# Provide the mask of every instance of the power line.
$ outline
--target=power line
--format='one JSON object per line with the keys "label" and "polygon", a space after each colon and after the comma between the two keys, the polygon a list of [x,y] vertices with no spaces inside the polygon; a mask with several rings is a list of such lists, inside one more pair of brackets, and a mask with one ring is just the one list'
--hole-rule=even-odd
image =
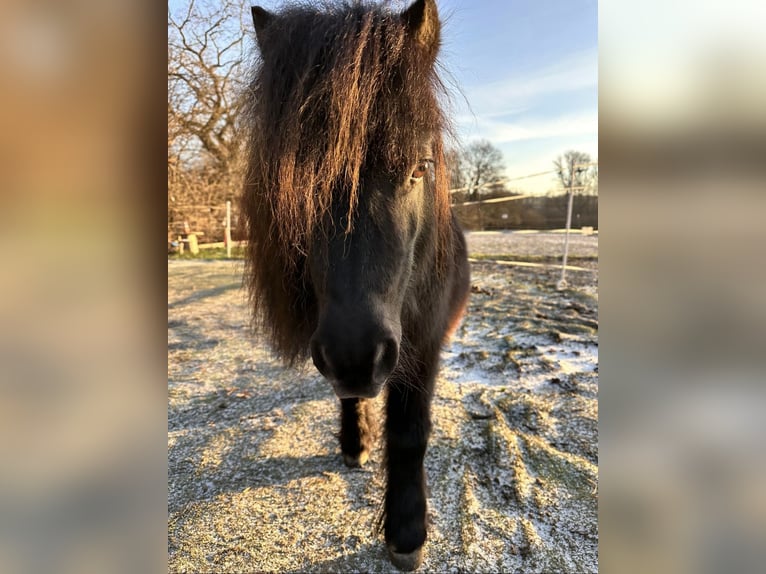
{"label": "power line", "polygon": [[518,195],[506,197],[494,198],[485,200],[465,202],[458,204],[454,204],[453,207],[457,207],[480,204],[498,203],[507,201],[518,200],[528,198],[533,196],[529,194],[524,194],[522,195]]}
{"label": "power line", "polygon": [[450,193],[479,189],[486,187],[497,185],[513,181],[516,181],[548,174],[556,173],[556,170],[547,170],[549,171],[540,172],[516,177],[504,178],[491,182],[487,182],[477,186],[466,186],[464,187],[451,189]]}
{"label": "power line", "polygon": [[509,178],[505,181],[513,181],[535,177],[552,173],[556,173],[556,170],[550,170],[542,172],[511,178]]}
{"label": "power line", "polygon": [[[486,187],[492,186],[514,181],[517,181],[549,174],[558,173],[558,170],[549,170],[516,177],[504,178],[491,182],[484,183],[477,186],[464,186],[464,187],[449,189],[450,193],[454,193],[471,190],[480,189]],[[574,168],[581,168],[593,166],[597,166],[598,162],[596,161],[575,165]]]}
{"label": "power line", "polygon": [[[468,186],[450,189],[448,193],[456,193],[466,191],[472,191],[502,184],[509,182],[522,180],[549,174],[557,173],[557,170],[549,170],[515,177],[504,178],[476,186]],[[520,199],[532,197],[531,193],[516,196],[478,201],[465,202],[455,205],[472,205],[482,203],[490,203]],[[167,207],[177,209],[224,209],[223,205],[206,205],[180,204],[170,203]],[[574,165],[575,168],[580,168],[593,166],[597,166],[599,162],[595,161],[587,163]],[[577,186],[567,189],[577,190],[586,189],[590,186]]]}

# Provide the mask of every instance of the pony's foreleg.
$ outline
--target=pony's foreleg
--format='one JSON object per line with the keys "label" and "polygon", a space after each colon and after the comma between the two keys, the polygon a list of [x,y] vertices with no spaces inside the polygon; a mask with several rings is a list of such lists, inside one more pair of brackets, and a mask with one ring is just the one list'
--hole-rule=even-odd
{"label": "pony's foreleg", "polygon": [[414,570],[422,563],[422,548],[426,538],[426,479],[423,463],[431,428],[430,405],[435,375],[435,368],[416,377],[407,376],[408,381],[394,381],[389,386],[387,402],[386,441],[387,486],[385,500],[385,538],[390,557],[394,565],[403,570]]}
{"label": "pony's foreleg", "polygon": [[374,423],[369,403],[366,399],[354,398],[341,399],[341,427],[339,439],[344,462],[349,467],[360,467],[368,460],[373,441]]}

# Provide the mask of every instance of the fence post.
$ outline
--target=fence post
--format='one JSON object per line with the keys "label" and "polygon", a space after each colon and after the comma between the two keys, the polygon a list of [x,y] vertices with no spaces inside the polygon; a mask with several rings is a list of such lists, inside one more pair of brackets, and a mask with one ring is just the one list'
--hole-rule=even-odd
{"label": "fence post", "polygon": [[189,250],[191,254],[195,255],[199,253],[199,248],[197,235],[193,233],[187,234],[187,238],[189,246]]}
{"label": "fence post", "polygon": [[[593,165],[598,165],[592,161],[585,164],[574,164],[571,169],[569,188],[569,193],[566,226],[564,251],[562,264],[561,277],[556,287],[559,291],[567,288],[567,283],[565,277],[568,254],[569,233],[570,233],[573,204],[573,196],[574,190],[575,174],[582,172],[586,168]],[[584,186],[578,186],[577,189],[584,189]]]}
{"label": "fence post", "polygon": [[227,258],[231,258],[231,201],[226,200],[226,212],[225,231],[225,235],[224,239],[226,248],[226,254]]}
{"label": "fence post", "polygon": [[570,179],[568,203],[565,236],[564,250],[560,280],[557,284],[557,290],[563,290],[567,288],[567,283],[565,278],[568,255],[568,247],[572,213],[573,207],[573,192],[574,174],[572,174]]}

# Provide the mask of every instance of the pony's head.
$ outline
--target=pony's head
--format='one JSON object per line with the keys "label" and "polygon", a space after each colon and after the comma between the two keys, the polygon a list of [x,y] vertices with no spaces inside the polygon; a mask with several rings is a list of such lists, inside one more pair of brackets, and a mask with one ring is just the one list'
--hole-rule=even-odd
{"label": "pony's head", "polygon": [[419,305],[413,294],[424,273],[437,272],[451,228],[442,139],[446,124],[437,98],[442,88],[434,68],[440,40],[440,25],[434,0],[418,0],[402,13],[394,13],[359,2],[322,11],[302,7],[271,13],[257,7],[252,10],[261,59],[252,87],[250,154],[243,209],[248,224],[251,297],[277,351],[292,361],[309,350],[316,368],[332,382],[339,397],[373,397],[399,363],[403,329],[410,308]]}

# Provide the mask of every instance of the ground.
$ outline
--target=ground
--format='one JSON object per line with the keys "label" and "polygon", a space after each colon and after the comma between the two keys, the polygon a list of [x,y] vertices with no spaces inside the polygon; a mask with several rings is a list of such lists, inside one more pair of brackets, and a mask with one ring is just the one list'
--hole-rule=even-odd
{"label": "ground", "polygon": [[[472,265],[472,292],[467,315],[445,351],[433,407],[434,428],[425,462],[429,488],[429,533],[422,572],[597,572],[598,389],[597,236],[571,236],[568,290],[556,291],[560,269],[546,265],[561,253],[563,234],[468,233]],[[297,370],[284,369],[257,338],[249,337],[246,300],[241,288],[241,264],[229,261],[172,261],[168,268],[168,454],[169,572],[386,572],[395,570],[388,560],[378,524],[384,491],[380,444],[364,468],[351,470],[343,465],[336,439],[338,400],[310,363]],[[538,266],[516,266],[515,261],[536,262]]]}

